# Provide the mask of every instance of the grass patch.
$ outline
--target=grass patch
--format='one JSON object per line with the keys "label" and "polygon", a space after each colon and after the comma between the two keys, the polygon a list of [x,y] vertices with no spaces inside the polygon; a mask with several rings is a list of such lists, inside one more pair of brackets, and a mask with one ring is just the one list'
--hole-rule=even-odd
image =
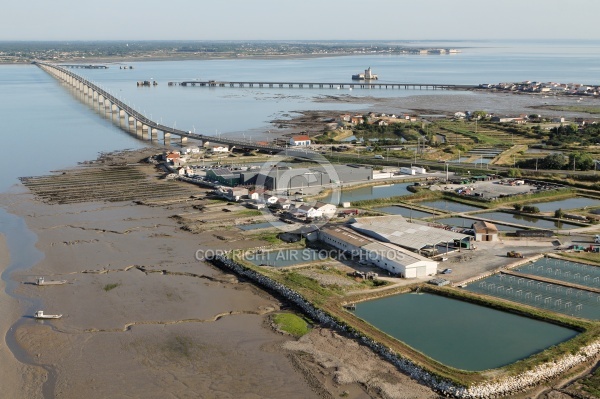
{"label": "grass patch", "polygon": [[262,214],[263,213],[259,210],[255,210],[249,209],[248,210],[244,210],[236,212],[236,215],[243,216],[261,216]]}
{"label": "grass patch", "polygon": [[583,390],[588,393],[596,397],[600,397],[600,368],[597,368],[590,376],[579,381]]}
{"label": "grass patch", "polygon": [[563,111],[578,112],[592,114],[600,114],[600,107],[588,106],[579,106],[575,105],[571,106],[567,105],[548,105],[543,107],[544,109],[548,109],[556,111]]}
{"label": "grass patch", "polygon": [[118,283],[110,283],[112,284],[108,284],[104,285],[103,289],[107,292],[108,292],[116,288],[122,284]]}
{"label": "grass patch", "polygon": [[568,258],[575,260],[584,260],[592,262],[598,264],[599,267],[600,265],[600,254],[598,253],[586,252],[576,252],[566,253],[567,252],[559,254],[563,257]]}
{"label": "grass patch", "polygon": [[280,313],[273,316],[272,319],[274,324],[278,329],[296,337],[300,337],[308,333],[310,329],[310,327],[306,320],[294,314],[290,313]]}
{"label": "grass patch", "polygon": [[276,236],[280,233],[278,232],[263,232],[252,237],[254,238],[271,243],[272,244],[276,244],[281,243],[281,240]]}

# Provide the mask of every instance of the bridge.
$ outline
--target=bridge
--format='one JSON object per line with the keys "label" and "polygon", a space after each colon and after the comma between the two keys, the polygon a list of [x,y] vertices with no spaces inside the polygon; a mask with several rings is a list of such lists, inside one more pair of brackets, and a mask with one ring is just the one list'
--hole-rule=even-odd
{"label": "bridge", "polygon": [[62,64],[59,66],[67,68],[73,68],[92,69],[108,69],[109,67],[105,65],[97,65],[87,64],[89,65],[81,64]]}
{"label": "bridge", "polygon": [[260,88],[307,88],[311,89],[315,88],[324,89],[322,88],[333,89],[386,89],[425,90],[470,90],[478,87],[474,85],[441,84],[429,83],[374,83],[370,82],[338,83],[293,82],[261,82],[239,81],[220,81],[210,80],[208,81],[193,81],[169,82],[168,86],[188,86],[211,87],[219,87],[242,88],[247,87],[251,88],[255,87]]}
{"label": "bridge", "polygon": [[91,106],[113,121],[118,123],[120,127],[135,134],[141,139],[147,139],[151,141],[158,141],[159,133],[162,133],[164,144],[170,144],[171,136],[178,136],[182,144],[187,142],[188,138],[198,140],[224,144],[244,150],[256,150],[271,153],[277,153],[285,150],[287,155],[306,158],[314,158],[317,154],[308,150],[291,148],[287,149],[276,145],[263,145],[247,140],[239,140],[205,135],[166,126],[153,121],[96,85],[82,77],[70,71],[64,66],[40,62],[33,63],[60,81],[65,83],[82,93],[84,97],[88,98]]}

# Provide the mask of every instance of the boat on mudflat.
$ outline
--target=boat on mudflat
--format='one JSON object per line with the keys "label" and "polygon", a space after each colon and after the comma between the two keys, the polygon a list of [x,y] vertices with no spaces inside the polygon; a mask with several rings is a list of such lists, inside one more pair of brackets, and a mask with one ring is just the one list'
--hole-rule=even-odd
{"label": "boat on mudflat", "polygon": [[66,284],[67,282],[67,280],[53,280],[47,281],[43,278],[45,277],[39,277],[38,279],[37,277],[36,285],[40,286],[49,285],[59,285]]}
{"label": "boat on mudflat", "polygon": [[58,319],[62,317],[62,314],[54,315],[46,314],[41,310],[35,312],[34,317],[37,319]]}

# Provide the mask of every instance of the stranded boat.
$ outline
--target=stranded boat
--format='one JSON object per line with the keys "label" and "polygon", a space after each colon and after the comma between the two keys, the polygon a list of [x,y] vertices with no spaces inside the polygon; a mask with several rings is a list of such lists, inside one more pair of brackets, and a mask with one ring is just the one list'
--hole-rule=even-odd
{"label": "stranded boat", "polygon": [[68,282],[65,280],[58,280],[52,281],[54,280],[49,281],[45,281],[44,277],[38,277],[36,283],[38,286],[51,285],[60,285],[65,284]]}
{"label": "stranded boat", "polygon": [[49,315],[42,313],[44,312],[40,310],[35,312],[34,317],[37,319],[58,319],[62,317],[62,314],[56,315]]}

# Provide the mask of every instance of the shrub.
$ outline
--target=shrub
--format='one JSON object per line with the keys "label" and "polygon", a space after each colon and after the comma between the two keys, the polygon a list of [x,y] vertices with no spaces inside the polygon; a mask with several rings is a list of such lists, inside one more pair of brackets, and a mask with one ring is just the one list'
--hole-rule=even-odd
{"label": "shrub", "polygon": [[539,213],[540,211],[538,207],[534,206],[525,205],[524,207],[523,205],[522,211],[526,213],[530,213],[534,214],[535,213]]}
{"label": "shrub", "polygon": [[521,211],[523,207],[522,204],[521,204],[515,203],[517,204],[513,204],[513,208],[517,211]]}
{"label": "shrub", "polygon": [[555,210],[554,217],[560,219],[564,217],[564,213],[560,207],[559,209]]}

